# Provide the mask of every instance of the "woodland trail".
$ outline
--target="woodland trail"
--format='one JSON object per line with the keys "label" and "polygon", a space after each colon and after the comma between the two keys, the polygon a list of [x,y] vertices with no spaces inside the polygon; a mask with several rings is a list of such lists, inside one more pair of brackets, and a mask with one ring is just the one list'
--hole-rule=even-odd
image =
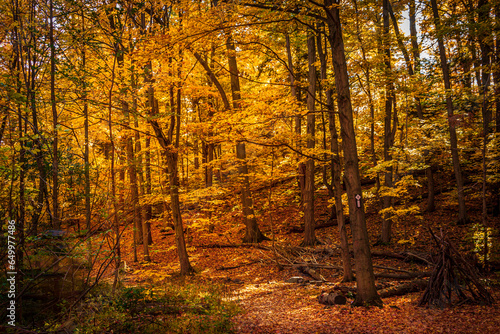
{"label": "woodland trail", "polygon": [[[291,276],[306,276],[296,268],[290,267],[279,268],[276,264],[272,241],[266,241],[258,246],[243,245],[237,246],[242,230],[241,225],[235,223],[234,213],[229,211],[217,219],[227,222],[208,235],[204,232],[189,232],[189,249],[192,263],[197,271],[196,276],[186,280],[198,280],[224,285],[226,292],[226,298],[238,302],[241,312],[233,319],[236,333],[495,333],[500,326],[500,290],[498,285],[489,287],[496,301],[492,307],[465,305],[450,309],[428,309],[415,306],[422,292],[417,292],[395,297],[384,298],[384,308],[351,307],[352,298],[348,298],[347,305],[324,306],[317,299],[321,292],[330,290],[334,287],[354,288],[356,283],[340,283],[341,272],[334,270],[318,269],[318,273],[330,283],[321,285],[284,283]],[[173,235],[161,231],[161,226],[153,226],[155,243],[152,247],[153,263],[129,263],[132,269],[126,276],[126,285],[158,283],[172,279],[171,275],[179,270],[174,244]],[[336,226],[319,229],[316,234],[325,244],[301,255],[301,260],[322,262],[340,266],[341,262],[337,249],[338,244]],[[301,233],[290,233],[286,227],[297,223],[286,219],[293,219],[292,207],[285,207],[276,210],[274,219],[281,222],[275,227],[276,247],[283,250],[286,245],[299,245],[302,237]],[[431,269],[422,263],[405,262],[392,258],[377,257],[373,258],[375,266],[397,268],[410,271],[425,271]],[[413,246],[415,251],[427,251],[432,248],[425,225],[415,222],[405,222],[412,226],[411,234],[419,241]],[[453,208],[443,207],[441,211],[423,216],[430,226],[436,227],[450,215]],[[462,240],[465,227],[450,226],[450,237],[457,243]],[[402,251],[405,247],[401,243],[390,246],[376,246],[372,248],[378,251]],[[376,285],[386,287],[401,283],[396,280],[379,278]],[[369,230],[374,240],[377,232],[375,215],[370,217]],[[498,273],[489,276],[489,282],[496,282]],[[131,254],[131,250],[125,249],[124,254]],[[407,232],[400,230],[400,237]]]}

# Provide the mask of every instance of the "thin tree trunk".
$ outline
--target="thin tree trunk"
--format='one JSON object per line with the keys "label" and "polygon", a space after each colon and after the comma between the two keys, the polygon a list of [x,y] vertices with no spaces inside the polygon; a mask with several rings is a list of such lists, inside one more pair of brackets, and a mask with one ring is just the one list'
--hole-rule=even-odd
{"label": "thin tree trunk", "polygon": [[[403,41],[403,37],[400,33],[398,23],[393,11],[392,6],[389,0],[387,2],[388,7],[387,8],[389,12],[393,25],[398,44],[405,61],[409,76],[412,77],[414,76],[415,72],[412,66],[409,54]],[[419,64],[420,60],[419,59],[418,42],[416,33],[415,18],[415,4],[413,0],[413,8],[410,2],[410,29],[413,52],[415,59],[415,68],[417,68],[417,63]],[[417,95],[415,98],[416,108],[417,114],[420,119],[423,119],[423,114],[420,97]],[[421,66],[418,64],[418,68]]]}
{"label": "thin tree trunk", "polygon": [[[88,101],[86,75],[85,76],[86,66],[86,49],[84,44],[82,47],[82,71],[84,72],[82,85],[83,93],[82,100],[83,98],[84,128],[84,145],[85,149],[84,154],[84,167],[85,189],[85,224],[87,233],[90,233],[91,227],[91,214],[90,191],[90,171],[89,148],[90,143],[89,138],[89,122]],[[88,255],[87,260],[90,265],[92,258],[92,243],[91,238],[87,238],[87,249]],[[82,32],[85,33],[85,16],[82,8]]]}
{"label": "thin tree trunk", "polygon": [[[243,208],[243,212],[246,229],[245,236],[243,242],[254,243],[260,242],[267,239],[261,232],[258,226],[253,207],[253,201],[250,189],[248,173],[247,157],[246,152],[246,146],[244,142],[238,142],[236,145],[236,149],[237,157],[240,161],[238,172],[241,181],[241,199]],[[233,40],[230,33],[226,40],[226,44],[228,55],[229,68],[231,79],[231,87],[233,103],[233,107],[236,113],[240,108],[240,102],[241,98],[240,91],[240,84],[238,74],[238,70],[236,58],[236,52]]]}
{"label": "thin tree trunk", "polygon": [[[500,66],[497,66],[500,62],[500,2],[496,1],[494,5],[495,21],[495,31],[496,35],[495,42],[495,48],[494,59],[492,56],[492,63],[498,64],[493,67],[494,89],[495,113],[495,126],[494,130],[498,136],[500,133]],[[493,186],[493,192],[494,196],[493,201],[493,215],[497,217],[500,213],[500,181],[497,181]],[[499,159],[496,159],[497,163],[500,163]]]}
{"label": "thin tree trunk", "polygon": [[[139,190],[137,176],[137,167],[132,134],[126,138],[126,151],[127,159],[128,171],[130,186],[131,195],[132,213],[133,211],[132,220],[135,226],[142,225],[142,221],[141,212],[139,204]],[[150,261],[147,244],[144,250],[144,261]],[[128,119],[129,116],[128,103],[123,103],[124,111]]]}
{"label": "thin tree trunk", "polygon": [[[17,221],[13,222],[16,224],[16,236],[19,241],[16,248],[16,255],[17,261],[15,269],[8,271],[17,271],[21,272],[24,267],[23,252],[24,251],[26,210],[25,195],[26,185],[25,187],[26,169],[25,142],[24,138],[27,132],[26,120],[23,125],[23,109],[19,101],[17,105],[19,152],[19,165],[20,169],[19,174],[19,204]],[[15,23],[13,38],[13,59],[11,71],[16,81],[16,90],[17,94],[21,95],[21,54],[22,50],[21,47],[20,32],[18,27],[19,19],[19,5],[16,0],[13,9],[13,20]],[[22,308],[19,304],[19,317],[22,317]],[[9,212],[9,220],[15,220],[11,212]],[[6,115],[4,122],[7,118]],[[12,182],[11,191],[13,185]],[[13,158],[15,159],[15,154]],[[3,137],[3,128],[2,135]]]}
{"label": "thin tree trunk", "polygon": [[180,184],[178,178],[177,152],[169,152],[166,154],[167,158],[167,162],[169,170],[169,179],[170,189],[171,205],[174,224],[176,246],[177,246],[180,265],[180,271],[181,275],[187,275],[194,271],[189,262],[184,235],[181,212],[180,211],[179,188]]}
{"label": "thin tree trunk", "polygon": [[455,121],[454,114],[452,96],[452,91],[446,53],[443,40],[441,33],[442,29],[436,0],[431,0],[431,4],[433,13],[437,36],[440,57],[441,67],[443,74],[446,98],[446,104],[448,116],[448,121],[450,137],[450,143],[454,170],[457,186],[459,213],[458,222],[461,224],[468,222],[465,203],[465,196],[464,192],[463,179],[458,151],[458,140],[455,126],[457,122]]}
{"label": "thin tree trunk", "polygon": [[[420,48],[418,42],[416,24],[416,9],[415,0],[409,0],[409,15],[410,31],[412,50],[414,61],[414,74],[420,74],[420,67],[421,69],[420,60]],[[417,114],[420,119],[423,119],[423,112],[421,102],[419,97],[417,94],[416,99],[417,104],[416,105]]]}
{"label": "thin tree trunk", "polygon": [[50,0],[49,5],[50,27],[49,35],[50,45],[50,80],[51,102],[53,126],[52,158],[52,207],[53,205],[52,214],[52,222],[55,229],[60,229],[59,205],[58,194],[58,151],[58,131],[57,127],[58,123],[58,117],[56,105],[55,86],[55,57],[54,24],[53,1]]}
{"label": "thin tree trunk", "polygon": [[[159,144],[162,149],[167,161],[169,184],[170,199],[174,226],[176,247],[179,258],[181,275],[188,275],[194,271],[190,264],[185,241],[182,218],[180,207],[179,190],[180,186],[178,176],[178,153],[180,134],[180,120],[181,110],[179,101],[181,101],[181,87],[176,87],[177,97],[177,103],[175,103],[174,92],[174,86],[172,85],[170,91],[170,109],[171,115],[167,135],[165,135],[155,118],[159,112],[158,103],[154,96],[154,89],[152,85],[151,69],[147,75],[148,89],[148,93],[151,107],[150,111],[151,119],[148,120],[154,131]],[[145,27],[144,14],[142,17],[142,26]],[[181,68],[178,68],[178,75],[180,79],[181,74]],[[179,60],[183,60],[181,52],[179,52]],[[182,65],[182,61],[178,62]]]}
{"label": "thin tree trunk", "polygon": [[[393,111],[395,115],[396,111],[392,109],[394,98],[394,88],[392,76],[391,59],[391,52],[389,28],[389,0],[383,0],[383,35],[382,37],[384,53],[385,75],[385,107],[384,130],[384,160],[386,163],[392,161],[392,157],[390,153],[394,142],[393,129],[396,129],[397,125],[392,123]],[[383,215],[381,238],[381,243],[389,243],[392,235],[392,214],[385,212]],[[392,166],[388,166],[385,171],[384,184],[386,188],[393,188],[393,170]],[[383,208],[388,209],[392,207],[393,199],[391,196],[383,195]]]}
{"label": "thin tree trunk", "polygon": [[490,130],[490,124],[492,120],[492,111],[489,107],[489,90],[491,74],[491,59],[493,50],[491,29],[490,14],[489,16],[490,6],[487,0],[480,0],[478,4],[478,22],[483,25],[479,30],[479,41],[481,52],[482,78],[482,87],[480,87],[480,94],[482,98],[483,136],[482,159],[482,222],[484,230],[484,266],[488,269],[488,229],[487,196],[487,164],[486,160],[488,141],[488,137]]}
{"label": "thin tree trunk", "polygon": [[115,235],[115,273],[112,291],[114,292],[118,283],[118,276],[121,260],[120,235],[118,212],[116,197],[115,163],[115,147],[112,123],[112,98],[115,81],[115,70],[118,54],[118,43],[115,46],[115,55],[113,63],[111,82],[108,100],[108,128],[111,147],[111,163],[110,167],[111,185],[111,198],[113,210],[113,224]]}
{"label": "thin tree trunk", "polygon": [[[410,32],[411,38],[412,52],[414,60],[414,73],[419,76],[421,67],[420,62],[420,47],[418,41],[416,25],[416,11],[415,0],[409,0],[409,10]],[[427,187],[428,193],[426,209],[427,212],[431,212],[435,211],[435,188],[434,184],[432,166],[426,167]],[[424,117],[420,99],[416,103],[417,115],[423,121]],[[426,163],[432,163],[430,155],[427,159]],[[427,153],[431,154],[432,152]]]}
{"label": "thin tree trunk", "polygon": [[[362,39],[361,30],[359,26],[359,17],[357,4],[357,0],[353,1],[355,7],[356,13],[356,32],[358,40],[360,44],[364,67],[365,65],[364,72],[366,79],[366,92],[368,97],[368,101],[370,112],[370,151],[372,162],[373,167],[377,166],[378,162],[375,147],[375,106],[373,101],[373,97],[371,88],[372,84],[371,75],[371,66],[367,58],[366,53],[364,46],[364,42]],[[379,173],[377,173],[376,178],[376,183],[377,193],[380,189],[380,180]]]}
{"label": "thin tree trunk", "polygon": [[349,207],[356,271],[357,293],[354,305],[383,305],[375,287],[375,279],[372,262],[363,201],[362,197],[356,141],[354,127],[352,106],[350,96],[349,83],[340,18],[338,2],[331,0],[325,0],[325,10],[328,22],[336,87],[344,155],[345,177]]}
{"label": "thin tree trunk", "polygon": [[[493,72],[494,79],[495,89],[494,87],[495,93],[495,98],[494,96],[495,104],[495,112],[496,110],[495,119],[496,126],[495,129],[496,133],[500,133],[500,66],[497,65],[500,63],[500,2],[496,1],[494,5],[495,21],[496,19],[495,26],[496,37],[495,40],[495,58],[497,66],[494,67],[494,74]],[[500,194],[498,198],[500,202]]]}
{"label": "thin tree trunk", "polygon": [[[146,151],[145,152],[145,173],[146,179],[145,186],[147,195],[152,195],[152,186],[151,163],[151,153],[150,144],[151,138],[149,135],[149,130],[146,137],[145,144]],[[149,203],[145,207],[145,214],[144,219],[142,223],[143,229],[143,239],[144,249],[145,255],[147,251],[149,258],[149,252],[146,248],[146,245],[150,245],[153,243],[151,231],[151,225],[150,221],[152,218],[152,207]],[[158,109],[158,102],[155,98],[155,108]]]}
{"label": "thin tree trunk", "polygon": [[[291,94],[295,101],[298,101],[297,87],[295,83],[295,78],[293,62],[290,41],[290,36],[286,33],[286,45],[289,75]],[[296,144],[295,146],[298,152],[301,152],[302,148],[301,138],[302,118],[301,114],[297,114],[294,118],[295,122],[294,130],[296,137]],[[304,178],[305,178],[304,172],[305,168],[304,163],[299,163],[297,168],[298,174],[298,184],[300,193],[301,203],[302,207],[304,204],[304,194],[305,182]]]}
{"label": "thin tree trunk", "polygon": [[[493,76],[494,76],[495,90],[495,112],[496,110],[495,119],[496,126],[495,129],[496,133],[500,133],[500,66],[495,66]],[[495,45],[495,56],[496,64],[500,63],[500,2],[496,1],[494,5],[494,10],[496,22],[495,23],[496,29],[495,27],[496,32]],[[498,196],[498,197],[500,201],[500,196]]]}
{"label": "thin tree trunk", "polygon": [[[214,158],[213,154],[214,150],[214,144],[212,143],[208,143],[206,144],[207,154],[207,158],[206,179],[206,187],[211,187],[213,184],[213,168],[211,164]],[[211,137],[211,134],[209,134],[209,137]]]}
{"label": "thin tree trunk", "polygon": [[193,152],[194,156],[194,169],[197,170],[199,169],[199,141],[198,137],[195,137],[194,142]]}
{"label": "thin tree trunk", "polygon": [[[142,226],[142,222],[144,217],[142,208],[140,204],[140,197],[145,195],[145,185],[142,169],[142,153],[141,137],[139,131],[136,130],[134,133],[134,139],[135,143],[134,148],[134,166],[136,170],[137,182],[137,191],[138,191],[136,204],[134,207],[134,213],[132,223],[134,227],[134,240],[133,244],[134,258],[134,262],[138,262],[137,249],[137,243],[136,241],[137,235],[135,232],[135,226]],[[136,95],[137,89],[137,77],[133,70],[132,75],[132,88],[134,93],[133,98],[132,104],[134,119],[134,127],[138,130],[139,124],[137,114],[137,99]]]}
{"label": "thin tree trunk", "polygon": [[[307,99],[307,107],[308,111],[307,120],[307,149],[315,149],[315,109],[316,87],[316,69],[314,64],[316,60],[315,38],[312,32],[309,30],[307,40],[309,75],[309,85]],[[315,192],[314,176],[315,166],[314,159],[310,158],[306,162],[306,166],[304,192],[303,196],[304,200],[304,220],[305,228],[304,239],[301,245],[306,246],[311,246],[318,243],[315,234],[314,207],[314,190]]]}
{"label": "thin tree trunk", "polygon": [[[38,226],[46,199],[48,195],[47,186],[47,174],[43,159],[43,148],[41,138],[41,134],[38,125],[38,115],[36,103],[37,53],[38,55],[37,43],[33,43],[32,47],[26,48],[26,60],[23,60],[22,53],[22,39],[19,37],[19,53],[23,67],[26,62],[28,68],[22,71],[24,75],[24,80],[26,87],[27,108],[31,109],[33,131],[36,136],[34,140],[37,151],[35,156],[38,173],[38,196],[31,220],[31,231],[32,235],[36,235],[38,230]],[[32,25],[35,19],[36,11],[35,6],[35,2],[31,0],[29,10],[29,19],[28,26]],[[18,20],[19,24],[17,28],[20,37],[25,28],[22,20]],[[34,31],[29,28],[29,42],[35,40]]]}

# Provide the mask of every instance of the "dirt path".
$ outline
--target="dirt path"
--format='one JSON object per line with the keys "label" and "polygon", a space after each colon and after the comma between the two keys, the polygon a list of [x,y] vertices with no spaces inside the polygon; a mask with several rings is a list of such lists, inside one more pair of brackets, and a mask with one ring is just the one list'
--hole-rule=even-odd
{"label": "dirt path", "polygon": [[301,287],[294,284],[281,283],[250,285],[241,288],[236,296],[239,298],[243,313],[235,318],[237,333],[371,333],[497,333],[500,326],[500,309],[498,303],[494,307],[466,306],[455,309],[439,310],[433,310],[414,307],[420,293],[384,299],[385,306],[381,309],[374,307],[369,308],[359,307],[354,308],[349,305],[326,307],[318,303],[316,299],[322,289],[314,286]]}

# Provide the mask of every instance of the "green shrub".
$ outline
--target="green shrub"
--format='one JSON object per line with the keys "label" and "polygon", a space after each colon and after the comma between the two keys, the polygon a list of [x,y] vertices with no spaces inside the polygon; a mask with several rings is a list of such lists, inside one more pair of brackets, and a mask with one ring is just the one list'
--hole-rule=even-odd
{"label": "green shrub", "polygon": [[239,311],[234,303],[224,301],[221,287],[211,285],[189,284],[168,284],[163,286],[139,287],[131,287],[123,288],[116,292],[114,296],[107,291],[99,290],[82,303],[78,310],[72,314],[74,333],[177,333],[233,333],[231,318]]}

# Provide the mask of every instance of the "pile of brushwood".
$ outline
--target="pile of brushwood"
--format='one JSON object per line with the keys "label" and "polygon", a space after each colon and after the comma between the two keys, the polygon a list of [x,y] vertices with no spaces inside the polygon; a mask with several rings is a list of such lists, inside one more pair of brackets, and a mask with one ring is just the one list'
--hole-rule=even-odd
{"label": "pile of brushwood", "polygon": [[489,305],[493,304],[493,298],[486,288],[481,284],[477,273],[474,267],[465,260],[441,229],[440,236],[436,236],[430,229],[430,232],[439,249],[434,270],[430,278],[427,286],[418,303],[419,306],[437,307],[441,308],[457,306],[468,303],[472,304]]}

